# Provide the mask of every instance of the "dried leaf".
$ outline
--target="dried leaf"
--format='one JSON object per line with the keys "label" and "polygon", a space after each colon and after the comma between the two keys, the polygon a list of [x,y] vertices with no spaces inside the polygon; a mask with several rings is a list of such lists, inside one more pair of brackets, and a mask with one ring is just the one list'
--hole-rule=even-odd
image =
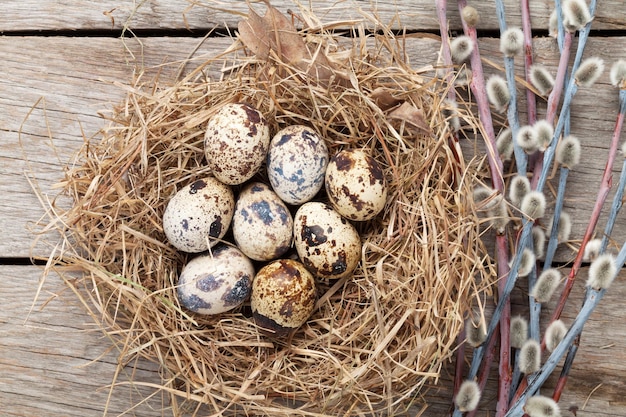
{"label": "dried leaf", "polygon": [[405,101],[400,106],[389,113],[388,118],[398,120],[404,121],[408,123],[414,127],[427,132],[431,131],[429,126],[425,119],[423,111],[412,104]]}
{"label": "dried leaf", "polygon": [[297,64],[303,59],[311,56],[302,37],[297,30],[287,18],[274,7],[269,6],[264,18],[271,34],[274,38],[276,49],[280,54],[281,60],[286,63]]}
{"label": "dried leaf", "polygon": [[378,87],[370,94],[370,98],[373,99],[376,104],[381,110],[385,111],[394,107],[401,103],[402,99],[396,97],[389,92],[389,90],[383,87]]}
{"label": "dried leaf", "polygon": [[264,17],[259,16],[254,10],[250,9],[248,16],[238,23],[239,37],[243,44],[253,52],[258,57],[265,60],[269,59],[272,50],[280,62],[290,65],[304,72],[318,81],[325,83],[337,76],[331,63],[320,49],[311,52],[304,40],[290,20],[275,8],[269,5]]}
{"label": "dried leaf", "polygon": [[272,46],[269,36],[269,32],[266,23],[264,19],[251,9],[250,10],[247,18],[240,21],[238,24],[239,37],[243,44],[253,52],[258,58],[265,60],[269,58],[269,53]]}

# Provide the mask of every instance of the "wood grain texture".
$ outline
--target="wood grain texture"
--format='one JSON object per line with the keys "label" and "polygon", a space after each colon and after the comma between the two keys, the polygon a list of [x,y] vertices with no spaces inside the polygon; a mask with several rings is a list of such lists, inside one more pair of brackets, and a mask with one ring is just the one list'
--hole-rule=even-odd
{"label": "wood grain texture", "polygon": [[[0,33],[5,32],[31,30],[120,30],[125,27],[133,29],[187,29],[195,31],[206,31],[219,27],[235,27],[238,18],[237,13],[247,13],[246,1],[200,0],[140,0],[132,1],[110,0],[95,1],[43,0],[9,1],[4,7],[3,19],[0,23]],[[390,0],[386,1],[364,0],[317,0],[313,1],[300,1],[300,7],[314,10],[316,15],[325,22],[359,19],[364,13],[379,15],[379,20],[395,28],[422,31],[435,31],[439,29],[436,17],[434,1],[414,0]],[[623,29],[623,23],[626,18],[626,9],[620,0],[599,1],[594,25],[595,29],[610,30]],[[545,0],[530,0],[532,24],[535,30],[547,30],[549,16],[554,2]],[[493,1],[474,1],[469,3],[479,11],[481,17],[480,30],[495,30],[499,28]],[[521,14],[518,0],[504,0],[508,26],[521,26]],[[449,1],[448,13],[451,30],[459,30],[461,26],[456,1]],[[282,11],[298,9],[298,3],[290,0],[276,0],[271,3]],[[263,6],[256,4],[255,8],[262,12]]]}
{"label": "wood grain texture", "polygon": [[[0,38],[0,51],[6,58],[0,64],[0,72],[6,74],[0,93],[0,114],[6,115],[0,122],[0,192],[7,197],[0,199],[0,230],[7,230],[12,238],[0,241],[0,257],[27,257],[33,254],[45,257],[50,249],[41,244],[31,250],[34,237],[31,230],[39,230],[36,224],[45,213],[27,177],[35,179],[46,199],[53,199],[56,194],[50,187],[62,177],[63,169],[86,138],[94,137],[105,124],[100,114],[121,101],[126,93],[122,86],[131,84],[135,68],[153,69],[163,63],[174,63],[159,68],[162,82],[168,84],[178,68],[178,61],[185,58],[198,44],[198,39],[176,38],[148,38],[123,42],[119,39],[99,38],[81,38],[81,49],[75,48],[76,39],[57,37],[23,37],[19,38]],[[586,227],[603,171],[618,105],[617,92],[609,83],[607,70],[593,88],[581,88],[574,101],[572,117],[572,133],[581,138],[584,158],[570,176],[565,205],[574,220],[572,240],[580,239]],[[415,68],[435,63],[439,44],[436,38],[411,35],[406,40],[407,55]],[[614,44],[626,44],[626,38],[597,39],[589,41],[588,51],[605,59],[608,65],[618,58],[626,58],[625,49],[615,50]],[[536,60],[545,64],[554,72],[558,55],[553,39],[538,37],[535,41]],[[231,40],[224,38],[212,38],[200,47],[196,55],[199,61],[226,48]],[[499,66],[498,42],[487,37],[479,42],[484,55]],[[470,131],[464,145],[467,158],[483,155],[481,140]],[[626,240],[626,230],[619,221],[614,234],[617,243]],[[565,262],[572,259],[573,251],[564,249],[559,252],[557,260]],[[614,173],[616,182],[622,163],[618,161]],[[545,102],[539,102],[540,116],[545,114]],[[606,219],[605,213],[599,222],[600,234]],[[487,74],[496,73],[498,69],[487,66]],[[518,76],[523,70],[518,66]]]}
{"label": "wood grain texture", "polygon": [[[3,416],[19,416],[75,417],[103,415],[108,403],[108,416],[119,415],[150,396],[155,395],[128,414],[145,417],[172,415],[168,399],[150,389],[121,385],[114,389],[109,401],[109,386],[115,375],[117,353],[110,351],[110,343],[95,326],[75,297],[56,275],[49,276],[43,285],[41,295],[36,299],[41,273],[38,267],[0,265],[0,293],[3,299],[3,307],[0,311],[0,400]],[[566,410],[573,406],[579,407],[579,416],[600,417],[616,417],[626,415],[626,401],[622,394],[626,386],[626,324],[626,310],[619,307],[626,296],[626,274],[622,273],[605,297],[585,328],[579,351],[570,379],[560,403],[564,416],[573,416]],[[438,382],[433,381],[422,397],[417,399],[409,415],[416,416],[421,408],[428,405],[424,416],[444,416],[449,409],[452,392],[452,377],[453,367],[451,363],[442,370],[442,376]],[[127,367],[117,382],[126,381],[132,372],[134,382],[159,384],[160,379],[157,364],[146,360],[139,360]],[[582,300],[586,270],[583,269],[562,317],[568,326]],[[488,415],[495,408],[495,368],[480,406],[480,415]],[[522,285],[515,294],[513,309],[514,314],[525,314]],[[552,377],[545,386],[544,393],[550,393],[555,381]],[[542,314],[547,318],[551,312],[552,302]]]}
{"label": "wood grain texture", "polygon": [[[185,58],[199,41],[195,39],[146,39],[141,42],[106,38],[87,38],[79,40],[73,38],[57,37],[44,38],[28,37],[24,38],[0,38],[0,50],[5,58],[0,64],[0,73],[5,74],[0,87],[0,159],[0,193],[8,197],[0,199],[0,230],[5,230],[13,239],[0,242],[0,257],[29,257],[34,236],[31,230],[40,230],[35,224],[45,214],[27,178],[31,176],[51,200],[57,194],[51,191],[51,186],[63,178],[63,170],[85,139],[92,138],[106,123],[101,116],[122,100],[125,93],[121,85],[132,84],[134,70],[139,67],[148,68]],[[225,39],[216,39],[211,44],[215,51],[223,49],[231,42]],[[164,77],[172,76],[178,65],[162,68]],[[45,255],[49,250],[41,246],[33,249],[33,255]],[[61,200],[60,204],[67,204],[67,200]]]}
{"label": "wood grain texture", "polygon": [[[3,416],[18,416],[83,417],[87,415],[103,415],[109,395],[108,385],[113,381],[117,364],[117,355],[111,349],[111,345],[62,281],[55,275],[49,276],[40,295],[36,300],[41,272],[34,266],[0,266],[0,292],[4,304],[0,310],[0,404]],[[109,415],[119,415],[153,394],[152,390],[131,387],[127,385],[116,388],[108,406]],[[138,380],[156,382],[160,381],[155,364],[142,362],[121,372],[119,382],[128,381],[129,374],[133,373]],[[167,409],[159,395],[138,406],[136,416],[162,416],[161,408]]]}

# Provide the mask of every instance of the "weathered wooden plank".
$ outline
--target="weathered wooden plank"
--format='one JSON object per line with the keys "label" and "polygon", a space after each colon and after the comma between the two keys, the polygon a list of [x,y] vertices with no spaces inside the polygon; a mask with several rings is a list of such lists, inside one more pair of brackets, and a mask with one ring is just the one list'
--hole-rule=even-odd
{"label": "weathered wooden plank", "polygon": [[[62,281],[55,275],[49,276],[39,297],[35,300],[39,284],[40,270],[35,267],[3,265],[0,269],[0,291],[4,304],[0,312],[0,402],[3,416],[69,416],[102,415],[106,407],[109,394],[108,385],[112,382],[117,365],[115,352],[111,350],[111,344],[95,326],[93,321]],[[109,403],[109,415],[119,415],[153,393],[150,389],[122,387],[117,388]],[[128,374],[133,372],[139,380],[156,383],[160,381],[155,364],[142,361],[132,370],[130,366],[120,376],[120,382],[128,380]],[[137,415],[161,416],[162,398],[158,396],[138,406]]]}
{"label": "weathered wooden plank", "polygon": [[[0,257],[28,257],[33,236],[28,230],[44,213],[24,174],[30,173],[50,198],[56,194],[49,189],[61,176],[63,167],[83,142],[83,134],[88,137],[94,136],[104,124],[97,112],[121,101],[125,92],[112,82],[131,83],[133,69],[132,58],[120,39],[96,38],[84,39],[27,37],[23,38],[0,38],[0,52],[5,58],[0,64],[0,70],[5,76],[0,95],[0,142],[0,193],[6,198],[0,199],[0,230],[6,230],[11,238],[0,240]],[[584,155],[581,165],[572,172],[565,205],[574,215],[573,240],[581,238],[594,201],[604,164],[618,104],[616,90],[610,86],[606,72],[592,89],[581,89],[573,103],[572,132],[583,139]],[[166,62],[174,62],[185,57],[197,44],[197,39],[175,38],[150,38],[141,40],[141,47],[135,39],[125,44],[147,68]],[[409,37],[406,43],[408,56],[416,67],[435,62],[438,44],[436,39]],[[608,65],[619,56],[613,47],[626,44],[626,38],[599,39],[591,39],[588,50],[606,59]],[[553,40],[537,38],[536,43],[537,60],[555,69],[557,56]],[[226,47],[230,40],[216,37],[199,49],[198,56],[209,55]],[[500,62],[497,41],[485,38],[480,45],[484,55],[496,63]],[[626,238],[626,229],[617,225],[615,236],[619,243]],[[166,83],[176,68],[176,64],[163,70],[162,79]],[[48,253],[48,248],[40,246],[33,252],[43,256]],[[571,253],[561,253],[559,261],[571,259]],[[471,156],[472,144],[468,143],[467,154]],[[546,105],[540,104],[540,115],[544,110]],[[604,216],[599,225],[604,226]]]}
{"label": "weathered wooden plank", "polygon": [[[51,417],[66,416],[102,415],[107,403],[108,387],[114,377],[116,365],[116,352],[109,352],[110,343],[95,327],[92,320],[65,285],[56,275],[49,276],[38,299],[34,302],[40,280],[40,270],[34,266],[0,266],[0,292],[3,296],[3,307],[0,311],[0,401],[5,416],[42,415]],[[623,396],[626,368],[626,310],[620,307],[626,295],[626,273],[622,272],[605,297],[585,328],[572,373],[560,404],[565,416],[567,408],[575,406],[587,416],[626,416],[626,403]],[[429,405],[425,415],[446,415],[452,396],[452,379],[453,367],[451,363],[443,372],[440,381],[425,392],[423,398],[417,399],[411,416],[424,405]],[[150,390],[119,386],[114,391],[109,403],[108,415],[118,415],[154,392]],[[134,415],[149,416],[172,415],[167,399],[158,396],[137,407]],[[134,381],[159,384],[160,379],[156,365],[143,359],[135,363]],[[564,321],[569,325],[582,301],[586,270],[583,269],[563,316]],[[480,406],[480,415],[492,415],[494,408],[496,371],[492,375]],[[513,314],[525,314],[520,290],[514,299]],[[550,393],[554,383],[554,377],[547,384],[544,393]],[[542,316],[549,317],[554,303],[550,303]]]}
{"label": "weathered wooden plank", "polygon": [[[87,0],[75,1],[65,0],[61,1],[49,0],[43,1],[29,0],[20,2],[8,2],[4,7],[4,18],[0,24],[0,32],[32,30],[120,30],[125,27],[136,29],[188,29],[206,31],[216,27],[234,27],[239,17],[237,13],[245,13],[247,9],[246,2],[207,0],[196,1],[184,0],[156,0],[124,2],[117,0],[106,0],[95,2]],[[363,13],[376,14],[380,21],[396,29],[405,28],[412,30],[438,30],[434,0],[383,1],[365,0],[317,0],[313,2],[297,2],[289,0],[275,0],[271,4],[284,11],[290,9],[296,11],[299,7],[312,9],[323,22],[360,19]],[[598,1],[594,29],[623,29],[626,13],[622,2],[618,0]],[[548,17],[553,7],[553,2],[544,0],[529,0],[533,29],[546,30]],[[469,3],[479,11],[482,18],[478,28],[484,30],[498,29],[494,1],[475,1]],[[504,0],[508,25],[521,26],[521,15],[519,2],[515,0]],[[461,26],[456,1],[448,1],[450,28],[457,31]]]}
{"label": "weathered wooden plank", "polygon": [[[51,185],[62,178],[63,169],[84,140],[91,137],[106,124],[99,114],[101,110],[105,112],[124,97],[123,89],[113,83],[128,84],[132,82],[136,61],[143,68],[155,67],[164,62],[174,62],[185,57],[199,41],[193,39],[162,39],[124,42],[118,39],[102,38],[79,39],[71,38],[31,38],[0,38],[0,49],[4,57],[0,65],[0,72],[4,77],[0,90],[0,159],[0,194],[7,197],[0,199],[0,230],[4,230],[13,239],[3,239],[0,245],[0,257],[25,257],[30,255],[30,247],[34,237],[29,231],[44,213],[27,179],[32,174],[44,191],[49,192]],[[231,41],[222,38],[211,40],[213,51],[224,49]],[[162,68],[164,77],[171,78],[178,65]],[[39,246],[32,253],[42,255],[49,250]],[[142,56],[142,46],[149,52]]]}

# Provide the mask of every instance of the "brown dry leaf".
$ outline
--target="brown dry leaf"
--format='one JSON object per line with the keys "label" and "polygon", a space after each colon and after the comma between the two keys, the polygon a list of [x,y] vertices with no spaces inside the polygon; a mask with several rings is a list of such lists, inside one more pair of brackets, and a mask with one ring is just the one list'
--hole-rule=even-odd
{"label": "brown dry leaf", "polygon": [[264,60],[269,59],[269,53],[272,48],[272,42],[265,20],[251,9],[247,18],[240,21],[238,24],[239,37],[246,47],[250,49],[256,56]]}
{"label": "brown dry leaf", "polygon": [[414,105],[410,103],[405,101],[405,102],[388,114],[388,118],[393,120],[397,120],[404,121],[417,128],[422,130],[426,132],[430,132],[431,130],[428,123],[426,122],[424,114],[422,110],[418,108]]}
{"label": "brown dry leaf", "polygon": [[381,110],[385,111],[396,106],[403,100],[395,96],[387,89],[383,87],[379,87],[370,93],[370,98],[373,99],[376,104]]}
{"label": "brown dry leaf", "polygon": [[264,17],[267,26],[270,31],[270,37],[274,38],[276,46],[276,50],[280,52],[281,59],[285,62],[297,65],[303,58],[311,56],[303,39],[289,19],[272,6],[268,6],[268,9]]}
{"label": "brown dry leaf", "polygon": [[312,53],[307,46],[304,40],[290,20],[275,8],[268,4],[268,9],[263,17],[259,16],[254,10],[250,9],[248,16],[238,23],[239,37],[244,44],[258,57],[265,60],[269,58],[270,52],[274,51],[281,62],[291,65],[322,82],[328,82],[335,74],[331,63],[321,50],[317,50]]}

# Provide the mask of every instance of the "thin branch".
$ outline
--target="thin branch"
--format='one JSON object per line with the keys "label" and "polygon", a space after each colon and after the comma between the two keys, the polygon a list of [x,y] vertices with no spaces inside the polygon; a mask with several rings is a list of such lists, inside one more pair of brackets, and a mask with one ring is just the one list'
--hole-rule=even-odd
{"label": "thin branch", "polygon": [[[592,288],[588,288],[583,306],[579,312],[567,333],[563,339],[550,355],[538,373],[533,375],[527,379],[528,383],[523,393],[517,398],[509,411],[505,417],[518,417],[524,415],[523,407],[528,397],[533,395],[543,384],[556,367],[562,358],[581,333],[584,325],[606,292],[606,288],[598,290]],[[626,261],[626,242],[622,247],[615,261],[618,270],[623,266]]]}
{"label": "thin branch", "polygon": [[575,278],[582,263],[585,247],[592,236],[600,216],[602,209],[612,185],[612,172],[613,166],[619,145],[620,137],[626,111],[626,90],[620,90],[619,94],[620,100],[620,109],[617,117],[607,160],[600,187],[592,213],[579,250],[573,264],[567,279],[559,301],[552,315],[551,322],[559,319],[573,286]]}

